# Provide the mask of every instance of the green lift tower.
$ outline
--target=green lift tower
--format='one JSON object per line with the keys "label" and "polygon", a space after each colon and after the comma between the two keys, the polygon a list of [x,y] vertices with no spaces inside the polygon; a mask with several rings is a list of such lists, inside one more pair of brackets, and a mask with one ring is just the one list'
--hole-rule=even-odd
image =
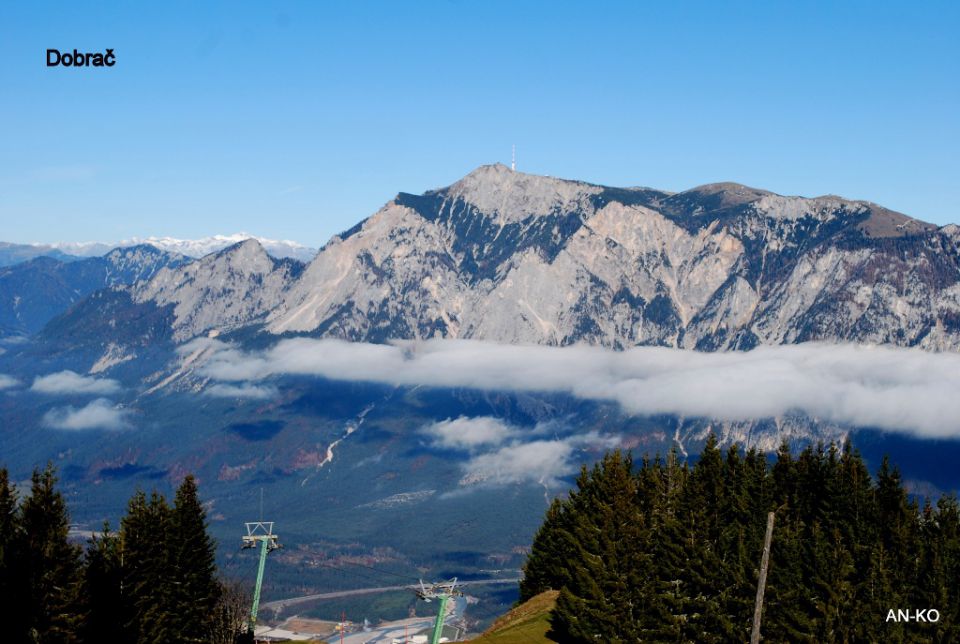
{"label": "green lift tower", "polygon": [[257,576],[249,622],[249,632],[254,635],[258,612],[266,558],[269,552],[281,547],[278,541],[278,535],[273,533],[273,522],[258,521],[245,523],[247,534],[242,537],[242,548],[255,548],[259,547],[260,551]]}
{"label": "green lift tower", "polygon": [[453,598],[464,594],[456,588],[457,584],[457,577],[449,581],[432,584],[431,586],[426,586],[421,579],[420,584],[420,588],[417,592],[418,597],[423,600],[429,602],[435,599],[439,599],[439,608],[437,617],[435,622],[430,644],[439,644],[446,616],[446,612],[448,601]]}

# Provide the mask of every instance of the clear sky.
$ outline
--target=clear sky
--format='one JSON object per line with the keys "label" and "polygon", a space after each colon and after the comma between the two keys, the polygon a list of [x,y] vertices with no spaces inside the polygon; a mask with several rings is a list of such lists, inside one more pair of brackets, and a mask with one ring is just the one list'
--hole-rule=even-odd
{"label": "clear sky", "polygon": [[[480,164],[510,160],[510,144],[517,144],[519,170],[615,185],[646,185],[673,191],[727,179],[787,194],[833,194],[868,199],[937,224],[960,220],[955,196],[960,170],[960,2],[780,2],[457,2],[0,2],[0,241],[104,240],[153,235],[192,237],[241,231],[317,245],[373,212],[400,191],[417,192],[449,184]],[[116,50],[117,65],[109,69],[46,68],[45,49]]]}

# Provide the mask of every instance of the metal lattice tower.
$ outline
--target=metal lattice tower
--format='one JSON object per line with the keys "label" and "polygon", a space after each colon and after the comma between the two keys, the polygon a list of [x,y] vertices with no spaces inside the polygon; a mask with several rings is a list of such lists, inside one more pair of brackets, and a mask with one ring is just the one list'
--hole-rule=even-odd
{"label": "metal lattice tower", "polygon": [[246,549],[260,547],[260,552],[257,576],[249,622],[249,631],[252,635],[255,629],[259,606],[261,590],[267,554],[272,551],[281,547],[278,535],[273,534],[273,522],[266,522],[262,521],[245,523],[247,534],[242,537],[242,547]]}
{"label": "metal lattice tower", "polygon": [[457,578],[453,578],[452,580],[444,582],[440,582],[427,586],[420,579],[420,588],[417,592],[418,597],[423,600],[429,602],[434,599],[438,599],[440,603],[437,617],[435,622],[430,644],[438,644],[441,636],[444,623],[446,616],[446,608],[448,601],[452,598],[464,595],[461,591],[456,588],[457,582]]}

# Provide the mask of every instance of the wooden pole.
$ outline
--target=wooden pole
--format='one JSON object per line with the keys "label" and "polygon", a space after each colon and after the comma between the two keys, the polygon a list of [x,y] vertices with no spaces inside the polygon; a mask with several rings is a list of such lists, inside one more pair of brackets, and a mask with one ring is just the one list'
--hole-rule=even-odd
{"label": "wooden pole", "polygon": [[760,632],[761,616],[767,575],[774,522],[775,512],[769,512],[768,514],[765,538],[760,571],[753,618],[753,623],[751,639],[751,644],[759,644],[760,640]]}

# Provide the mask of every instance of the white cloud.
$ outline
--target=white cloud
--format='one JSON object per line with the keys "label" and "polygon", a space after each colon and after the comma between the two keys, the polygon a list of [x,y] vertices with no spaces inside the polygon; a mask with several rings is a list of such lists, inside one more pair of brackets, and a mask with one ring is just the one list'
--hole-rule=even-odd
{"label": "white cloud", "polygon": [[104,398],[99,398],[80,408],[76,408],[71,406],[54,409],[46,413],[43,418],[43,424],[54,429],[75,430],[105,429],[110,430],[122,429],[129,426],[128,417],[129,411],[113,404],[112,402]]}
{"label": "white cloud", "polygon": [[69,370],[59,372],[35,378],[30,390],[35,392],[47,394],[67,394],[100,395],[115,393],[121,389],[120,384],[116,380],[91,377],[81,375]]}
{"label": "white cloud", "polygon": [[205,395],[224,398],[247,398],[257,400],[267,399],[276,395],[276,389],[272,387],[262,386],[245,383],[239,385],[218,383],[211,386],[204,391]]}
{"label": "white cloud", "polygon": [[[580,461],[593,459],[576,459],[576,453],[584,450],[603,451],[621,445],[621,437],[614,435],[601,435],[594,431],[560,438],[544,439],[543,435],[561,429],[556,422],[543,423],[528,429],[513,427],[494,417],[462,417],[440,421],[424,427],[421,431],[434,439],[434,446],[468,451],[472,455],[463,466],[462,486],[484,485],[491,486],[519,483],[537,483],[546,487],[560,486],[559,479],[576,471]],[[529,437],[535,440],[524,443]]]}
{"label": "white cloud", "polygon": [[437,445],[448,448],[469,450],[484,446],[499,445],[514,433],[513,429],[497,418],[491,417],[477,417],[471,418],[462,416],[455,419],[450,419],[434,423],[424,428],[422,432],[434,438]]}
{"label": "white cloud", "polygon": [[743,421],[800,412],[832,423],[907,432],[930,437],[960,436],[960,354],[881,346],[810,344],[764,347],[747,352],[708,353],[655,347],[636,347],[621,352],[590,346],[559,347],[506,345],[470,340],[434,340],[378,345],[327,339],[285,339],[266,351],[247,353],[225,343],[204,339],[210,351],[202,372],[222,381],[255,381],[272,375],[299,374],[354,381],[499,390],[563,392],[585,399],[617,401],[630,414],[670,414],[730,421]]}
{"label": "white cloud", "polygon": [[11,388],[20,384],[18,380],[11,376],[4,374],[0,374],[0,390]]}
{"label": "white cloud", "polygon": [[574,448],[571,441],[552,440],[550,441],[538,441],[501,447],[495,451],[474,457],[464,465],[464,476],[460,483],[464,485],[481,483],[499,485],[530,482],[552,487],[559,486],[559,479],[576,470],[571,458]]}

